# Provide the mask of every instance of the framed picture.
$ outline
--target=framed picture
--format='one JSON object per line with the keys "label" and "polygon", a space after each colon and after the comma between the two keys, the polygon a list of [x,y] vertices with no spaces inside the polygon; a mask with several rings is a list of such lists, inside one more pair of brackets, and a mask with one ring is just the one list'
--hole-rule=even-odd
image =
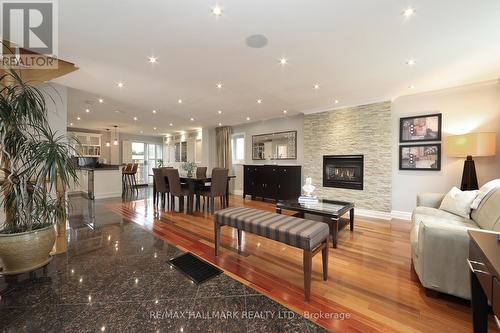
{"label": "framed picture", "polygon": [[441,144],[423,144],[421,145],[401,145],[399,153],[399,170],[416,170],[437,171],[441,170]]}
{"label": "framed picture", "polygon": [[437,141],[441,141],[441,134],[442,114],[431,114],[429,115],[425,115],[401,118],[400,119],[400,142],[414,142]]}

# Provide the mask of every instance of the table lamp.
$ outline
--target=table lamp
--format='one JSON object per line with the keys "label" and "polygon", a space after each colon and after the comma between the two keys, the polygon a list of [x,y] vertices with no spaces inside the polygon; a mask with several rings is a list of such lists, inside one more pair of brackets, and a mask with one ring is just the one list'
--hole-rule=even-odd
{"label": "table lamp", "polygon": [[490,132],[481,132],[479,133],[472,133],[461,135],[448,136],[445,140],[446,154],[452,157],[466,157],[464,164],[461,186],[461,191],[470,190],[478,190],[478,185],[474,161],[472,157],[494,156],[496,151],[496,133]]}

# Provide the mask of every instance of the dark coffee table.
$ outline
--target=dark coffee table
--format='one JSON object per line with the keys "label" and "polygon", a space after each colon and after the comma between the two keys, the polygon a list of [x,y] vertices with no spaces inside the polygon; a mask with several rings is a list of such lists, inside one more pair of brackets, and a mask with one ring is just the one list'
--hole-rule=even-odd
{"label": "dark coffee table", "polygon": [[[353,232],[354,222],[354,203],[323,199],[319,199],[319,203],[300,203],[296,200],[288,200],[278,201],[276,205],[276,213],[281,214],[282,209],[295,211],[297,212],[294,216],[322,221],[328,224],[330,228],[330,232],[333,240],[333,247],[337,248],[337,236],[339,231],[348,224],[350,225],[350,231]],[[349,211],[349,220],[340,218]]]}

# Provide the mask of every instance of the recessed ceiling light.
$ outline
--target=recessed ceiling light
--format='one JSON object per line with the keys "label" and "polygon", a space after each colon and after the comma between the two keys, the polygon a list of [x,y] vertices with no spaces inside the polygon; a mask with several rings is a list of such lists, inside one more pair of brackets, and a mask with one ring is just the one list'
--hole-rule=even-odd
{"label": "recessed ceiling light", "polygon": [[336,104],[340,103],[339,102],[339,100],[335,99],[334,102]]}
{"label": "recessed ceiling light", "polygon": [[139,120],[138,119],[138,117],[134,116],[133,119],[135,121]]}
{"label": "recessed ceiling light", "polygon": [[157,127],[153,127],[153,130],[156,131],[157,129]]}
{"label": "recessed ceiling light", "polygon": [[402,15],[406,17],[410,17],[414,15],[415,13],[415,9],[410,7],[406,9],[402,12]]}
{"label": "recessed ceiling light", "polygon": [[262,99],[258,99],[257,102],[259,104],[263,103],[262,102]]}
{"label": "recessed ceiling light", "polygon": [[148,61],[150,62],[148,63],[155,64],[158,62],[158,58],[154,56],[151,56],[147,58],[149,59]]}
{"label": "recessed ceiling light", "polygon": [[283,110],[283,114],[287,114],[288,111],[287,110]]}
{"label": "recessed ceiling light", "polygon": [[222,114],[222,110],[218,110],[217,112],[218,114]]}
{"label": "recessed ceiling light", "polygon": [[117,85],[119,88],[123,88],[124,87],[124,83],[122,82],[118,82]]}
{"label": "recessed ceiling light", "polygon": [[248,122],[251,118],[250,117],[246,117],[246,119]]}
{"label": "recessed ceiling light", "polygon": [[223,12],[223,9],[220,7],[216,5],[216,6],[212,8],[212,14],[216,16],[221,16]]}
{"label": "recessed ceiling light", "polygon": [[72,121],[69,125],[72,126],[73,126],[73,125]]}
{"label": "recessed ceiling light", "polygon": [[416,60],[414,59],[410,59],[406,61],[406,64],[409,66],[414,66],[416,64]]}
{"label": "recessed ceiling light", "polygon": [[219,89],[223,88],[222,87],[222,83],[219,83],[215,86]]}
{"label": "recessed ceiling light", "polygon": [[141,129],[140,133],[143,134],[143,131]]}
{"label": "recessed ceiling light", "polygon": [[81,118],[79,115],[77,118],[78,121],[82,119]]}
{"label": "recessed ceiling light", "polygon": [[193,119],[191,116],[190,121],[194,121],[194,117]]}
{"label": "recessed ceiling light", "polygon": [[173,123],[171,123],[168,125],[172,127],[173,125]]}
{"label": "recessed ceiling light", "polygon": [[222,122],[221,124],[219,121],[218,126],[222,126]]}
{"label": "recessed ceiling light", "polygon": [[88,113],[91,111],[89,109],[85,109],[85,112]]}
{"label": "recessed ceiling light", "polygon": [[105,101],[101,98],[99,98],[98,101],[99,103],[103,103]]}
{"label": "recessed ceiling light", "polygon": [[413,89],[416,87],[413,85],[409,85],[408,87],[409,89]]}
{"label": "recessed ceiling light", "polygon": [[320,88],[319,84],[314,84],[313,88],[315,89],[319,89]]}
{"label": "recessed ceiling light", "polygon": [[178,99],[178,104],[182,104],[183,103],[182,99]]}
{"label": "recessed ceiling light", "polygon": [[152,113],[155,114],[158,112],[156,110],[152,110]]}
{"label": "recessed ceiling light", "polygon": [[282,65],[286,65],[288,60],[285,58],[280,58],[280,64]]}

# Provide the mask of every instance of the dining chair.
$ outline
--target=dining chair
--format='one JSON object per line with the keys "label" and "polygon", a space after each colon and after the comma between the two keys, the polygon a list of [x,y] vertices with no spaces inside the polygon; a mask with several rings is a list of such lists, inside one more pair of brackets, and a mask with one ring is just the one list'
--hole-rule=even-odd
{"label": "dining chair", "polygon": [[179,197],[179,210],[182,211],[184,210],[184,197],[189,195],[189,190],[181,186],[180,178],[178,169],[171,168],[167,168],[165,171],[168,179],[170,193],[171,199],[171,208],[175,210],[175,197]]}
{"label": "dining chair", "polygon": [[210,188],[200,191],[200,195],[208,198],[208,204],[211,214],[213,214],[215,210],[215,198],[220,196],[220,206],[224,209],[227,205],[225,198],[227,191],[228,169],[222,168],[214,168],[212,171],[211,180],[211,184]]}
{"label": "dining chair", "polygon": [[207,167],[197,167],[196,170],[196,177],[199,178],[206,178],[207,176]]}
{"label": "dining chair", "polygon": [[[199,193],[205,190],[207,190],[207,185],[209,188],[210,184],[211,183],[196,183],[196,190],[195,188],[196,196],[196,209],[200,210],[201,202],[201,196]],[[196,170],[196,178],[206,178],[207,176],[207,167],[197,167]],[[203,207],[205,207],[205,197],[203,197],[204,202],[203,203]]]}
{"label": "dining chair", "polygon": [[154,200],[158,204],[158,195],[162,196],[161,197],[161,208],[165,208],[166,205],[168,209],[170,198],[170,193],[169,184],[167,180],[167,172],[168,168],[153,168],[153,179],[155,187]]}

